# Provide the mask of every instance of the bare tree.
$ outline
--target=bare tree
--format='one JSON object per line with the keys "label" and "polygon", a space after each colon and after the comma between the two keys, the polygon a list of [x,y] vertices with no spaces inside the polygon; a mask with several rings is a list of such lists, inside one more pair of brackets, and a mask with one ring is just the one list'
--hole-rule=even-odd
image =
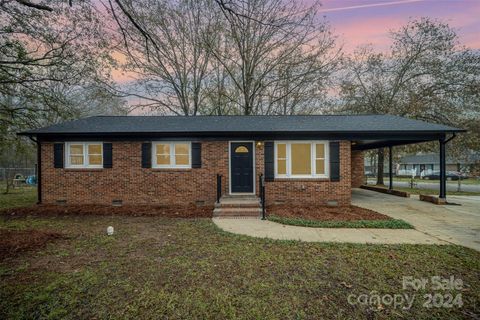
{"label": "bare tree", "polygon": [[[347,112],[362,113],[389,113],[456,126],[464,126],[479,120],[480,76],[480,54],[459,45],[457,35],[447,24],[424,18],[412,21],[397,31],[391,33],[393,42],[390,54],[379,54],[363,47],[348,63],[348,72],[342,83],[341,95],[345,104],[343,110]],[[463,135],[460,141],[463,149],[478,148],[475,143],[478,139],[478,133]],[[383,183],[383,150],[378,151],[378,183]]]}
{"label": "bare tree", "polygon": [[204,104],[201,109],[203,115],[228,115],[239,114],[238,102],[240,98],[237,91],[236,91],[228,74],[221,62],[215,59],[211,59],[210,66],[210,71],[208,76],[205,80],[205,95]]}
{"label": "bare tree", "polygon": [[[389,113],[394,106],[392,105],[394,96],[390,95],[392,88],[388,87],[391,74],[388,70],[388,59],[382,54],[373,53],[369,47],[361,47],[355,53],[354,57],[350,58],[347,63],[348,73],[342,82],[341,92],[346,104],[341,108],[351,113],[371,113],[382,114]],[[383,173],[385,152],[383,148],[379,148],[377,152],[378,161],[377,164],[377,185],[384,185]]]}
{"label": "bare tree", "polygon": [[109,79],[108,56],[108,41],[102,39],[102,26],[89,3],[81,4],[70,7],[55,6],[55,10],[51,11],[33,8],[17,1],[0,3],[0,126],[11,129],[7,131],[17,131],[26,127],[33,127],[46,124],[44,115],[48,113],[69,117],[72,112],[61,93],[87,86],[92,87],[98,79]]}
{"label": "bare tree", "polygon": [[204,42],[215,36],[219,28],[219,15],[218,10],[214,10],[210,1],[179,0],[175,1],[147,1],[109,1],[110,9],[116,21],[123,38],[124,47],[119,49],[127,58],[127,62],[124,66],[125,70],[136,74],[137,81],[128,89],[124,90],[124,93],[144,99],[146,103],[139,106],[147,106],[160,111],[183,115],[197,115],[204,98],[204,81],[209,72],[210,52],[205,46]]}
{"label": "bare tree", "polygon": [[[20,131],[46,125],[60,121],[98,112],[118,112],[122,105],[121,101],[112,99],[107,90],[99,85],[99,79],[107,83],[110,79],[109,50],[110,42],[103,38],[104,33],[97,13],[89,2],[78,2],[71,6],[60,0],[44,2],[12,1],[0,1],[0,153],[8,153],[16,149],[15,157],[20,156],[22,152],[31,153],[33,148],[29,142],[15,136]],[[111,106],[114,100],[117,106]]]}
{"label": "bare tree", "polygon": [[307,113],[312,111],[324,94],[331,74],[336,68],[341,55],[325,21],[320,20],[317,15],[318,3],[308,6],[302,6],[296,1],[270,0],[221,1],[206,0],[198,1],[185,0],[169,1],[132,1],[110,0],[110,10],[117,23],[125,45],[123,52],[128,58],[127,70],[137,74],[136,86],[123,92],[144,99],[142,106],[152,107],[168,113],[187,115],[194,115],[200,112],[206,114],[290,114],[300,112]]}
{"label": "bare tree", "polygon": [[265,88],[264,98],[262,105],[262,113],[267,114],[277,114],[290,115],[299,113],[306,114],[315,113],[323,110],[327,102],[328,91],[334,84],[332,75],[337,71],[341,60],[341,51],[335,49],[335,45],[334,38],[328,34],[315,43],[313,51],[307,52],[305,48],[300,49],[290,57],[285,59],[285,64],[279,67],[275,76],[278,79],[269,87]]}
{"label": "bare tree", "polygon": [[308,6],[301,6],[298,1],[266,0],[247,0],[243,1],[233,1],[227,5],[223,0],[219,2],[227,21],[228,27],[224,36],[224,46],[212,48],[212,53],[226,71],[235,89],[235,99],[229,99],[236,102],[242,114],[281,113],[295,113],[295,106],[299,105],[299,98],[308,93],[307,97],[314,97],[311,91],[316,93],[325,75],[330,73],[335,60],[339,57],[338,51],[333,53],[334,44],[326,23],[318,20],[317,13],[318,3]]}

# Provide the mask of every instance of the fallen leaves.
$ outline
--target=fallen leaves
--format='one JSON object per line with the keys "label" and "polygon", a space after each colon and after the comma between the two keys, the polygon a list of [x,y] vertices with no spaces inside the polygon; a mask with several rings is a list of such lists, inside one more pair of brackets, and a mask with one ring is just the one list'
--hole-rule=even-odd
{"label": "fallen leaves", "polygon": [[38,249],[44,247],[46,243],[65,237],[60,233],[37,230],[14,230],[0,229],[0,260],[4,260],[5,258],[14,256],[22,252],[29,250]]}
{"label": "fallen leaves", "polygon": [[120,206],[100,205],[35,205],[37,206],[13,208],[0,211],[0,215],[19,216],[30,216],[28,215],[49,216],[78,215],[109,215],[132,216],[158,216],[178,218],[207,218],[212,216],[213,211],[213,207],[207,206],[198,207],[193,205],[179,206],[153,205],[124,205]]}
{"label": "fallen leaves", "polygon": [[388,220],[392,218],[390,217],[371,210],[352,205],[340,207],[304,206],[273,205],[272,205],[267,208],[268,214],[288,218],[302,218],[308,220],[333,221],[344,221],[367,220]]}

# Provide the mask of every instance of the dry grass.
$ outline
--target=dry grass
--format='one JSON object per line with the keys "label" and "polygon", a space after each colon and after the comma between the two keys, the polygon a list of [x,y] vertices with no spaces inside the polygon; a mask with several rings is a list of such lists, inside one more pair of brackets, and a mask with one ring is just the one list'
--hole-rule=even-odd
{"label": "dry grass", "polygon": [[[480,313],[480,253],[458,246],[399,245],[367,245],[307,243],[261,239],[232,235],[221,231],[208,219],[176,219],[157,217],[97,216],[17,217],[5,216],[0,220],[0,228],[8,230],[40,230],[65,234],[67,238],[47,243],[44,247],[26,251],[0,262],[0,319],[60,318],[64,319],[107,318],[138,319],[164,318],[169,319],[414,319],[461,319]],[[444,277],[454,276],[463,280],[465,290],[450,292],[462,295],[464,304],[462,308],[423,308],[423,295],[433,290],[402,290],[402,277],[428,278],[436,275]],[[418,296],[411,310],[395,309],[391,306],[352,306],[347,302],[348,295],[369,293],[373,290],[380,294],[408,293]],[[107,236],[105,232],[108,225],[115,226],[115,235]]]}

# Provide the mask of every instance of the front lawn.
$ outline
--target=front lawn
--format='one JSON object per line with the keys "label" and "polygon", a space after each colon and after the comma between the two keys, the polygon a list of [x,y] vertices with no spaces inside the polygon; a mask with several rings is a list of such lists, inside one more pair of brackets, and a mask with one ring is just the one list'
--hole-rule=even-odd
{"label": "front lawn", "polygon": [[[27,237],[30,229],[60,235],[27,250],[9,251],[0,262],[0,319],[30,319],[34,318],[75,319],[293,319],[461,319],[480,314],[480,253],[460,246],[396,245],[364,245],[317,243],[304,243],[293,241],[279,241],[238,236],[221,231],[208,219],[178,219],[153,217],[89,216],[28,217],[4,216],[0,218],[0,228],[18,233],[18,237]],[[435,290],[429,285],[424,289],[401,288],[403,276],[429,280],[433,276],[452,277],[463,280],[462,288],[444,291]],[[415,300],[411,309],[406,310],[385,301],[368,305],[360,304],[357,298],[365,294],[383,297],[406,293]],[[424,304],[428,298],[425,294],[460,295],[463,306],[427,308]],[[105,230],[110,225],[115,228],[114,236],[107,236]]]}
{"label": "front lawn", "polygon": [[27,186],[19,187],[10,190],[8,194],[5,194],[5,185],[0,183],[0,209],[15,207],[27,206],[35,204],[37,200],[37,191],[36,187]]}

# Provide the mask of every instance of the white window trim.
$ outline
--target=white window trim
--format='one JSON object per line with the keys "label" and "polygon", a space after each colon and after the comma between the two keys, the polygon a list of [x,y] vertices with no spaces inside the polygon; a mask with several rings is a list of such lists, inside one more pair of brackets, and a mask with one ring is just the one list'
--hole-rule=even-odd
{"label": "white window trim", "polygon": [[[152,168],[169,169],[190,169],[192,166],[192,148],[191,141],[152,141],[153,148],[152,153]],[[189,149],[189,165],[175,165],[175,144],[187,144]],[[157,144],[170,144],[170,165],[161,165],[157,164]]]}
{"label": "white window trim", "polygon": [[[65,168],[78,168],[82,169],[97,168],[103,168],[103,142],[97,141],[93,141],[89,142],[67,142],[65,145],[66,150],[65,151]],[[102,163],[99,165],[91,165],[89,164],[88,153],[88,145],[92,145],[90,144],[100,145],[101,147],[101,154]],[[70,146],[73,145],[83,145],[83,156],[84,160],[82,165],[77,165],[71,164],[70,159]]]}
{"label": "white window trim", "polygon": [[[298,179],[296,178],[306,179],[329,178],[329,141],[319,140],[286,140],[284,141],[275,141],[274,156],[275,178],[285,178]],[[312,174],[308,175],[297,175],[291,174],[291,144],[302,143],[310,143],[311,153],[311,164]],[[316,151],[315,144],[325,144],[325,155],[324,159],[325,163],[325,174],[316,174]],[[277,144],[286,144],[286,174],[278,174],[277,153]]]}

